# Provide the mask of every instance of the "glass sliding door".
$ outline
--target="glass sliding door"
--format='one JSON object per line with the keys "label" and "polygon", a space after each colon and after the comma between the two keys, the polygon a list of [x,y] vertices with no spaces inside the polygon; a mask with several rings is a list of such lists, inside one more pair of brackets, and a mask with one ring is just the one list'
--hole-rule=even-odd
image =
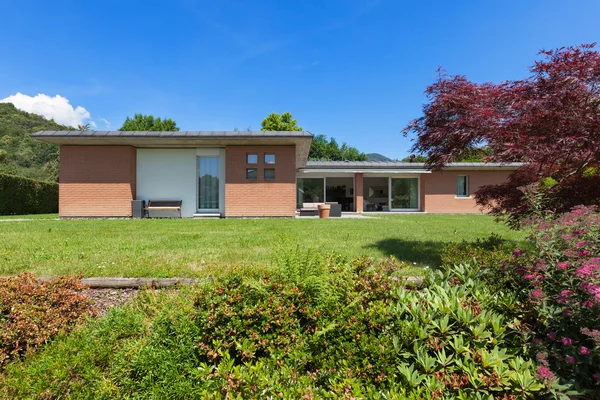
{"label": "glass sliding door", "polygon": [[419,191],[418,178],[391,178],[391,208],[397,210],[419,210]]}
{"label": "glass sliding door", "polygon": [[354,177],[327,177],[325,180],[325,184],[326,188],[325,197],[326,202],[339,203],[341,206],[342,211],[354,211]]}
{"label": "glass sliding door", "polygon": [[297,208],[302,208],[302,203],[309,203],[324,202],[324,178],[297,178]]}
{"label": "glass sliding door", "polygon": [[378,211],[389,211],[389,177],[365,177],[363,181],[363,211],[369,212]]}
{"label": "glass sliding door", "polygon": [[220,161],[219,157],[198,157],[198,210],[209,211],[219,211],[219,167]]}

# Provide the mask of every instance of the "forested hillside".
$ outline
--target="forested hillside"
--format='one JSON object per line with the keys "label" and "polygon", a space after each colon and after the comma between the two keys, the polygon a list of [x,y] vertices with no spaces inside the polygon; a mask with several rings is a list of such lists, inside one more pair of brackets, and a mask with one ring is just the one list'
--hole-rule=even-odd
{"label": "forested hillside", "polygon": [[36,179],[56,181],[58,176],[58,146],[37,141],[30,138],[28,134],[42,130],[69,130],[74,129],[56,123],[41,116],[18,110],[10,103],[0,103],[0,173],[5,173],[23,176]]}

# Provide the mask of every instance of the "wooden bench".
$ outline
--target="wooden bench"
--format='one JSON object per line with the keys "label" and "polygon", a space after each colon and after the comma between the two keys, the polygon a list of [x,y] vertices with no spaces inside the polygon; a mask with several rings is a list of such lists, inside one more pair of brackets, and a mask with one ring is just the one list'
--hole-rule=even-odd
{"label": "wooden bench", "polygon": [[147,206],[145,210],[150,218],[154,216],[150,215],[152,211],[177,211],[181,219],[181,210],[182,200],[149,200]]}

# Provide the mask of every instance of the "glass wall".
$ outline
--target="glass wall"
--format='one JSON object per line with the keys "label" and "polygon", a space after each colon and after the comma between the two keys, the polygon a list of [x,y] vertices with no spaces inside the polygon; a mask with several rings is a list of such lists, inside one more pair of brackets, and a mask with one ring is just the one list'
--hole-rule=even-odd
{"label": "glass wall", "polygon": [[326,194],[325,198],[327,202],[334,202],[340,204],[342,211],[354,211],[354,177],[327,177],[325,181],[326,187]]}
{"label": "glass wall", "polygon": [[324,202],[324,178],[297,178],[297,208],[302,208],[302,204],[305,203]]}
{"label": "glass wall", "polygon": [[389,211],[389,177],[365,177],[363,181],[363,196],[364,200],[363,209],[365,211]]}
{"label": "glass wall", "polygon": [[198,157],[198,177],[199,181],[198,188],[198,210],[219,210],[219,157]]}
{"label": "glass wall", "polygon": [[419,205],[419,201],[418,178],[391,178],[391,193],[392,209],[418,209]]}

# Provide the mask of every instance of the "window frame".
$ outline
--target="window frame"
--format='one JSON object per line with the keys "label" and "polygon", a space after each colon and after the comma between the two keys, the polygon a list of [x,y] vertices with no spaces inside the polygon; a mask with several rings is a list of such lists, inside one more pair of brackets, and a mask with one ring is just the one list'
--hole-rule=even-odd
{"label": "window frame", "polygon": [[[249,165],[258,165],[258,159],[259,161],[258,153],[246,153],[246,164]],[[252,156],[256,157],[256,161],[254,162],[250,162],[249,157]]]}
{"label": "window frame", "polygon": [[[246,168],[246,180],[251,181],[257,181],[258,179],[258,168]],[[254,178],[249,177],[249,173],[250,171],[254,171],[255,175]]]}
{"label": "window frame", "polygon": [[[469,176],[467,175],[457,175],[456,178],[456,198],[470,198],[469,187]],[[463,187],[461,188],[459,185],[459,180],[461,177],[464,178]],[[464,194],[460,194],[460,189],[465,189],[464,190]]]}
{"label": "window frame", "polygon": [[[263,179],[266,181],[273,181],[276,179],[276,175],[275,168],[264,168],[263,171]],[[273,171],[273,175],[272,178],[268,178],[266,175],[267,171]]]}
{"label": "window frame", "polygon": [[[265,165],[274,165],[276,162],[276,155],[273,153],[265,153],[263,157],[263,161]],[[271,156],[273,157],[273,161],[272,162],[268,162],[267,160],[267,156]]]}

